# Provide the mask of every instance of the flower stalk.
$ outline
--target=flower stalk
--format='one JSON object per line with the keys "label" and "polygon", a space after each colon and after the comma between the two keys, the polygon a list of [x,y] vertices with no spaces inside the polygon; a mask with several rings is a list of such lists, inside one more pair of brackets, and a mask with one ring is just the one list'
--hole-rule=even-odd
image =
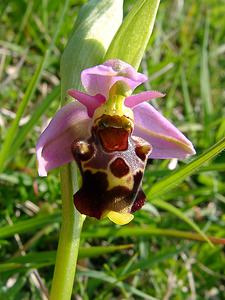
{"label": "flower stalk", "polygon": [[67,300],[71,299],[72,291],[76,268],[78,253],[79,249],[80,237],[81,231],[85,216],[80,214],[75,208],[72,200],[72,196],[74,192],[78,189],[77,178],[77,172],[76,167],[72,167],[71,165],[67,165],[62,167],[60,172],[61,182],[62,204],[62,224],[60,232],[59,241],[57,252],[54,274],[50,296],[50,300]]}

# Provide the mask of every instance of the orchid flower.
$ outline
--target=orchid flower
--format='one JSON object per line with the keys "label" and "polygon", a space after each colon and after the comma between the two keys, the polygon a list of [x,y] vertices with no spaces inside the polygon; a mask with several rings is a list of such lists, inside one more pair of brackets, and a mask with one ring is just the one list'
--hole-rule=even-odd
{"label": "orchid flower", "polygon": [[174,158],[183,159],[195,153],[192,143],[173,125],[152,106],[147,101],[154,98],[163,97],[162,93],[155,91],[146,91],[135,95],[131,95],[134,89],[147,80],[146,76],[136,71],[132,66],[118,59],[111,59],[102,64],[82,71],[81,80],[86,93],[76,90],[69,90],[68,94],[77,100],[60,109],[41,135],[37,144],[38,171],[40,176],[46,176],[50,170],[76,160],[82,177],[82,186],[74,195],[74,204],[78,211],[82,214],[99,219],[106,217],[118,224],[125,224],[131,221],[133,217],[132,213],[141,208],[145,201],[145,195],[141,187],[142,178],[146,164],[148,158],[159,159],[165,159]]}

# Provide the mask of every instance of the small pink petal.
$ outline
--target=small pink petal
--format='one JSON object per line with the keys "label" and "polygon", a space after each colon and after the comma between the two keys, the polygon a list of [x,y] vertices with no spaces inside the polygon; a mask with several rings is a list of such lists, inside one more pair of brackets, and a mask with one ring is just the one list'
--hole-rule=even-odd
{"label": "small pink petal", "polygon": [[147,77],[143,74],[139,73],[130,65],[120,60],[116,59],[112,59],[107,61],[101,65],[95,66],[91,68],[83,70],[81,74],[81,80],[84,87],[88,94],[93,95],[100,94],[108,98],[109,91],[113,84],[114,84],[118,81],[122,81],[128,85],[132,91],[139,85],[146,81]]}
{"label": "small pink petal", "polygon": [[191,142],[171,123],[163,116],[152,106],[148,103],[141,103],[133,109],[135,125],[134,130],[134,135],[141,137],[151,144],[153,149],[151,155],[150,153],[150,158],[159,159],[163,159],[174,158],[183,159],[191,155],[195,154],[195,150]]}
{"label": "small pink petal", "polygon": [[85,93],[81,92],[77,90],[71,89],[72,90],[68,90],[68,94],[77,100],[81,103],[86,106],[88,113],[89,117],[92,117],[97,107],[98,107],[105,102],[105,97],[100,94],[98,94],[94,96],[89,95]]}
{"label": "small pink petal", "polygon": [[38,172],[40,176],[47,176],[47,172],[50,170],[65,164],[73,160],[71,149],[71,145],[74,140],[82,138],[86,138],[89,134],[89,128],[91,120],[88,116],[86,108],[81,104],[77,102],[73,102],[66,105],[60,110],[59,110],[55,116],[51,121],[48,126],[41,135],[36,146],[36,150],[38,163]]}
{"label": "small pink petal", "polygon": [[155,98],[165,97],[164,96],[166,95],[157,91],[145,91],[147,92],[142,92],[138,94],[130,96],[125,99],[125,105],[132,108],[143,102],[151,100]]}

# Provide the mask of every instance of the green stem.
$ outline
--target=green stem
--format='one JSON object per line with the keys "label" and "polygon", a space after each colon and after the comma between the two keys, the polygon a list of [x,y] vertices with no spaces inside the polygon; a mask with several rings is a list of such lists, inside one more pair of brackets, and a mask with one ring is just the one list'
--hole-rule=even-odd
{"label": "green stem", "polygon": [[77,179],[72,177],[77,174],[77,170],[72,170],[71,165],[65,165],[61,170],[61,174],[62,206],[62,224],[60,232],[59,242],[57,252],[56,261],[53,280],[51,292],[50,296],[50,300],[70,300],[71,298],[72,291],[76,268],[78,253],[79,249],[80,235],[85,216],[81,215],[75,208],[72,200],[72,196],[74,192],[77,188]]}

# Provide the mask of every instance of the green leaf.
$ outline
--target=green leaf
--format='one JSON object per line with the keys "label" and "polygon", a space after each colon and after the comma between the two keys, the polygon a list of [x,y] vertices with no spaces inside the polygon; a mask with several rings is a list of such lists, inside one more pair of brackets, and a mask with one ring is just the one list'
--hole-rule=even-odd
{"label": "green leaf", "polygon": [[146,48],[152,32],[160,0],[141,0],[136,2],[132,9],[127,16],[121,26],[111,44],[105,56],[105,60],[112,58],[118,58],[125,61],[133,66],[138,69]]}
{"label": "green leaf", "polygon": [[222,151],[225,149],[225,138],[223,138],[217,143],[209,149],[209,150],[202,154],[197,158],[185,166],[173,172],[172,173],[172,174],[161,180],[155,184],[148,190],[147,194],[147,198],[151,200],[154,199],[161,197],[176,186],[186,178],[197,171],[201,166],[217,155]]}
{"label": "green leaf", "polygon": [[62,94],[63,98],[66,94],[66,91],[70,88],[82,89],[80,78],[81,71],[86,68],[101,63],[108,47],[112,40],[122,21],[123,0],[95,0],[89,2],[83,6],[76,22],[70,39],[63,53],[61,61]]}

